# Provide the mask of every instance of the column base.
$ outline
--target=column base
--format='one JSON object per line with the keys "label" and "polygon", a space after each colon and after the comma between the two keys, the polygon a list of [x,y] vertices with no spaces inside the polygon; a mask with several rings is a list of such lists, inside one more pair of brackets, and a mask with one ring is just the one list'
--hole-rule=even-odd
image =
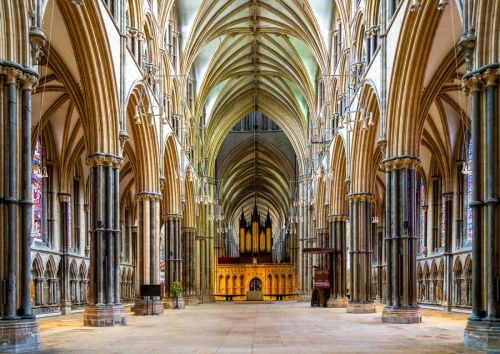
{"label": "column base", "polygon": [[39,326],[35,318],[30,319],[8,320],[0,320],[0,352],[21,352],[31,350],[36,350],[40,349],[40,335]]}
{"label": "column base", "polygon": [[353,303],[349,302],[347,305],[346,309],[346,313],[356,313],[360,314],[369,313],[375,313],[376,311],[376,304],[372,302],[370,303]]}
{"label": "column base", "polygon": [[92,305],[87,307],[84,312],[84,316],[83,320],[85,326],[99,327],[103,327],[122,326],[126,325],[126,318],[123,305],[119,304],[107,305],[101,304],[99,305]]}
{"label": "column base", "polygon": [[300,302],[311,302],[311,296],[313,295],[309,294],[299,294],[297,301]]}
{"label": "column base", "polygon": [[473,320],[469,319],[464,334],[464,345],[467,347],[494,352],[500,351],[500,322],[494,322],[486,320]]}
{"label": "column base", "polygon": [[136,316],[159,315],[163,313],[163,305],[159,299],[152,299],[154,300],[139,298],[135,300],[133,308],[132,306],[132,311]]}
{"label": "column base", "polygon": [[336,298],[330,297],[327,301],[327,306],[325,307],[332,308],[346,308],[348,304],[348,300],[346,297],[340,298]]}
{"label": "column base", "polygon": [[447,312],[451,312],[452,311],[452,307],[451,303],[450,303],[446,301],[445,301],[441,303],[441,308],[442,306],[443,311]]}
{"label": "column base", "polygon": [[72,303],[69,301],[61,301],[60,310],[61,310],[61,314],[64,315],[70,314],[72,309]]}
{"label": "column base", "polygon": [[189,306],[198,305],[200,302],[197,296],[193,295],[189,295],[191,296],[185,296],[184,299],[185,305]]}
{"label": "column base", "polygon": [[163,308],[166,309],[184,309],[185,307],[185,302],[183,297],[181,296],[179,296],[177,300],[175,297],[171,297],[165,298],[163,300]]}
{"label": "column base", "polygon": [[421,323],[422,319],[422,314],[418,308],[390,308],[386,307],[382,313],[382,323],[403,324],[410,324]]}

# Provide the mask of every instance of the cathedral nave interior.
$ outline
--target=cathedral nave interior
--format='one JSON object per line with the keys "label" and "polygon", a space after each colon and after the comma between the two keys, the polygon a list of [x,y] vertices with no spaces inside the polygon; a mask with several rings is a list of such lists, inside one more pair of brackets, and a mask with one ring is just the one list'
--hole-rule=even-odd
{"label": "cathedral nave interior", "polygon": [[[250,311],[291,319],[294,313],[302,337],[309,322],[300,316],[318,316],[336,328],[335,318],[349,326],[365,320],[380,327],[368,330],[367,338],[392,325],[409,334],[416,327],[432,334],[432,324],[460,321],[461,327],[447,327],[446,340],[456,350],[500,350],[500,223],[499,152],[500,0],[487,0],[21,0],[1,2],[0,6],[0,351],[54,350],[52,329],[67,320],[89,328],[125,326],[121,331],[144,331],[142,317],[158,322],[171,317],[186,325],[181,316],[216,316],[218,309],[230,320]],[[417,336],[422,352],[433,351]],[[202,318],[192,326],[214,325]],[[355,347],[336,347],[336,351],[356,351]],[[177,342],[176,350],[191,351]]]}

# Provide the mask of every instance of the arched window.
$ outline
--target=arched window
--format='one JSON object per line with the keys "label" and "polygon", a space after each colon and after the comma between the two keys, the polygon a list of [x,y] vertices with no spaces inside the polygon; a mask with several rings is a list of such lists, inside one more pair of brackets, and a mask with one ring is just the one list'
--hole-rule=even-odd
{"label": "arched window", "polygon": [[[442,247],[444,247],[444,242],[446,234],[446,219],[445,221],[446,209],[445,198],[443,194],[443,182],[441,173],[438,167],[434,165],[434,174],[432,178],[432,249],[434,252],[442,250]],[[436,164],[435,160],[433,163]]]}
{"label": "arched window", "polygon": [[118,1],[114,0],[105,0],[105,3],[113,19],[117,20],[118,18],[119,10],[118,5]]}
{"label": "arched window", "polygon": [[73,180],[73,191],[72,196],[73,208],[69,210],[69,214],[72,220],[71,241],[70,247],[76,251],[80,250],[80,204],[80,180],[78,176],[75,176]]}
{"label": "arched window", "polygon": [[43,224],[43,183],[44,171],[45,171],[42,163],[43,153],[41,140],[37,138],[33,159],[33,174],[32,178],[33,192],[33,215],[32,234],[35,241],[43,242],[43,234],[42,230]]}
{"label": "arched window", "polygon": [[457,224],[457,249],[466,246],[470,246],[472,239],[472,209],[468,206],[471,200],[472,186],[472,175],[469,168],[471,159],[471,151],[472,147],[471,140],[469,137],[466,144],[465,158],[462,164],[457,166],[457,193],[458,197]]}
{"label": "arched window", "polygon": [[418,185],[417,194],[418,206],[417,210],[418,230],[418,253],[420,254],[424,253],[424,248],[426,247],[425,226],[426,223],[424,210],[425,206],[425,186],[424,179],[419,172],[417,175],[417,187]]}
{"label": "arched window", "polygon": [[[466,215],[466,243],[469,244],[471,243],[473,235],[472,210],[470,206],[472,199],[472,174],[469,168],[466,175],[466,192],[467,198],[464,198],[466,204],[464,208]],[[467,160],[469,167],[472,160],[472,139],[469,139],[467,147]]]}

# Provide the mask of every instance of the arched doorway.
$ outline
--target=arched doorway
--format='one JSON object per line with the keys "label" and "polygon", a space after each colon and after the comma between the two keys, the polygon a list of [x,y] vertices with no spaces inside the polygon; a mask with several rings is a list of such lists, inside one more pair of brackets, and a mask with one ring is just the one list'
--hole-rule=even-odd
{"label": "arched doorway", "polygon": [[250,285],[250,291],[261,292],[262,292],[262,283],[260,279],[256,278],[255,278],[251,280]]}

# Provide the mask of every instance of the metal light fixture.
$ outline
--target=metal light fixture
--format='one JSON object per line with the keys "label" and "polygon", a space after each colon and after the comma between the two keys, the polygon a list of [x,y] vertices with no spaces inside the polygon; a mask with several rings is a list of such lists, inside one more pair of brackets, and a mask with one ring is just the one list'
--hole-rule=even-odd
{"label": "metal light fixture", "polygon": [[468,161],[464,161],[463,163],[462,174],[466,175],[471,173],[471,169],[470,164]]}
{"label": "metal light fixture", "polygon": [[449,0],[440,0],[438,4],[437,9],[441,11],[444,10],[447,5],[449,5]]}
{"label": "metal light fixture", "polygon": [[134,116],[134,120],[135,124],[140,125],[138,124],[142,124],[140,116],[141,116],[141,114],[139,110],[139,107],[136,107],[136,110]]}
{"label": "metal light fixture", "polygon": [[420,10],[420,9],[422,5],[422,1],[420,0],[413,0],[410,9],[410,11],[413,12]]}

